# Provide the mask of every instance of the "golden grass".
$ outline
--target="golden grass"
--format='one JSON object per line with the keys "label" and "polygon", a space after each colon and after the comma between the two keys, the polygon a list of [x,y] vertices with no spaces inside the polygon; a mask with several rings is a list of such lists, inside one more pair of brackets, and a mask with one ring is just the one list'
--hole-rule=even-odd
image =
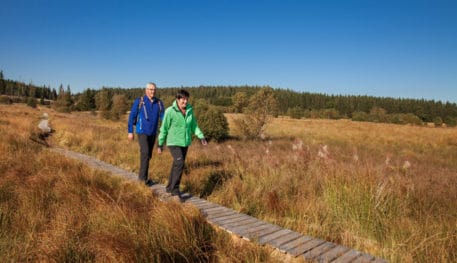
{"label": "golden grass", "polygon": [[[205,148],[197,143],[191,146],[187,160],[187,169],[182,184],[184,190],[259,218],[305,234],[335,242],[379,256],[393,262],[457,262],[457,128],[436,128],[401,125],[354,122],[347,120],[296,120],[284,118],[275,118],[267,129],[268,141],[247,141],[231,140],[218,144],[212,142]],[[102,120],[88,113],[61,114],[47,110],[50,114],[51,125],[56,131],[52,137],[52,143],[91,155],[137,173],[139,164],[137,142],[129,143],[126,138],[126,121],[116,122]],[[35,147],[30,142],[18,142],[20,135],[5,132],[9,138],[3,141],[12,141],[6,148],[11,155],[7,161],[1,161],[2,169],[7,169],[13,160],[28,161],[29,149]],[[265,251],[249,250],[238,255],[236,246],[232,244],[227,251],[215,244],[217,257],[228,261],[249,258],[253,261],[267,261]],[[159,155],[154,154],[151,163],[150,177],[166,184],[171,162],[170,153]],[[2,105],[1,128],[16,126],[21,130],[31,130],[28,126],[13,119],[18,112]],[[19,166],[10,169],[16,174],[34,174],[40,171],[39,165],[32,165],[33,169],[25,169]],[[48,163],[58,172],[68,165],[54,155]],[[33,122],[39,115],[29,113],[21,117]],[[42,195],[42,200],[54,200],[55,196]],[[227,115],[231,125],[235,115]],[[85,170],[77,165],[69,170]],[[237,136],[237,131],[232,129],[231,134]],[[46,219],[46,214],[36,214]],[[100,193],[97,198],[105,200]],[[77,193],[84,192],[82,186]]]}
{"label": "golden grass", "polygon": [[[41,145],[30,140],[29,135],[38,132],[36,128],[43,111],[50,113],[51,125],[56,131],[53,139],[66,146],[95,154],[99,157],[119,163],[124,162],[133,166],[124,159],[117,159],[119,155],[107,144],[120,139],[114,135],[119,132],[115,123],[102,121],[90,115],[78,114],[60,114],[48,109],[38,110],[15,104],[10,106],[0,105],[0,150],[2,155],[0,166],[0,262],[23,262],[27,261],[56,262],[236,262],[244,260],[252,262],[277,262],[270,250],[247,243],[233,242],[228,234],[213,229],[200,214],[197,209],[171,202],[167,203],[159,202],[146,187],[87,167],[81,164],[49,151]],[[90,123],[82,116],[91,119]],[[133,147],[126,144],[120,147]]]}

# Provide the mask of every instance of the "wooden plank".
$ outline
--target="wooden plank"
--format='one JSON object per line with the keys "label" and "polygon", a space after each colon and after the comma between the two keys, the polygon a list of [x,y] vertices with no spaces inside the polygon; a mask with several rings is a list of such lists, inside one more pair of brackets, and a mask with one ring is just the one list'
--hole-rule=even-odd
{"label": "wooden plank", "polygon": [[284,229],[277,231],[276,231],[270,234],[259,236],[258,243],[263,245],[264,244],[271,240],[272,240],[287,234],[291,232],[293,232],[289,230]]}
{"label": "wooden plank", "polygon": [[279,246],[279,249],[281,252],[290,254],[294,256],[299,256],[297,255],[292,253],[292,249],[312,239],[311,237],[305,236],[301,236],[300,238],[290,241]]}
{"label": "wooden plank", "polygon": [[282,230],[282,228],[278,227],[278,226],[266,223],[263,224],[251,229],[246,229],[244,234],[242,235],[243,239],[245,239],[249,241],[256,241],[258,242],[261,237],[269,235]]}
{"label": "wooden plank", "polygon": [[208,219],[212,219],[226,215],[231,214],[236,214],[238,213],[232,210],[227,209],[225,210],[220,210],[212,212],[207,214],[206,216]]}
{"label": "wooden plank", "polygon": [[212,203],[207,203],[209,204],[199,205],[197,206],[200,210],[207,209],[211,208],[220,207],[219,205]]}
{"label": "wooden plank", "polygon": [[380,258],[376,258],[371,262],[374,263],[389,263],[385,260]]}
{"label": "wooden plank", "polygon": [[197,202],[192,204],[194,205],[198,208],[202,208],[207,206],[211,204],[211,203],[205,201],[203,202]]}
{"label": "wooden plank", "polygon": [[222,211],[226,211],[230,210],[226,208],[221,206],[218,206],[216,207],[201,209],[201,213],[204,215],[206,215],[210,213],[216,213]]}
{"label": "wooden plank", "polygon": [[238,217],[240,215],[237,213],[233,213],[229,215],[228,215],[215,218],[207,219],[210,221],[215,224],[218,224],[218,222],[223,221],[229,219]]}
{"label": "wooden plank", "polygon": [[217,213],[207,215],[206,217],[208,220],[212,220],[217,218],[225,216],[230,215],[236,214],[236,212],[228,210],[226,211],[221,211]]}
{"label": "wooden plank", "polygon": [[276,248],[279,248],[281,245],[299,238],[302,235],[296,232],[292,232],[276,239],[269,241],[268,244]]}
{"label": "wooden plank", "polygon": [[363,253],[352,262],[354,263],[362,263],[373,262],[371,261],[375,258],[374,257],[368,254],[364,253]]}
{"label": "wooden plank", "polygon": [[306,260],[315,259],[322,254],[326,252],[336,246],[336,243],[326,242],[310,250],[303,255],[303,256]]}
{"label": "wooden plank", "polygon": [[254,218],[249,218],[251,219],[248,219],[240,221],[227,224],[224,224],[223,227],[229,230],[233,228],[236,228],[244,226],[252,226],[253,223],[259,222],[260,221]]}
{"label": "wooden plank", "polygon": [[290,253],[296,255],[300,255],[304,253],[325,242],[324,240],[316,239],[312,239],[290,250]]}
{"label": "wooden plank", "polygon": [[247,217],[235,222],[225,223],[220,226],[226,228],[231,228],[245,225],[249,224],[253,222],[257,222],[258,220],[254,218]]}
{"label": "wooden plank", "polygon": [[339,257],[335,259],[332,263],[345,263],[350,262],[361,255],[362,254],[358,251],[354,250],[350,250],[348,251]]}
{"label": "wooden plank", "polygon": [[261,221],[254,221],[256,222],[248,223],[245,225],[235,227],[231,227],[231,228],[226,230],[230,233],[231,233],[235,234],[239,236],[243,236],[244,231],[245,231],[252,228],[260,225],[264,225],[265,223]]}
{"label": "wooden plank", "polygon": [[217,222],[218,225],[223,226],[224,224],[236,222],[240,221],[246,218],[246,215],[242,214],[238,214],[238,216],[234,218],[229,219],[220,221]]}
{"label": "wooden plank", "polygon": [[318,262],[329,262],[339,257],[345,253],[350,250],[349,248],[342,246],[337,245],[337,246],[322,254],[317,258],[318,260]]}

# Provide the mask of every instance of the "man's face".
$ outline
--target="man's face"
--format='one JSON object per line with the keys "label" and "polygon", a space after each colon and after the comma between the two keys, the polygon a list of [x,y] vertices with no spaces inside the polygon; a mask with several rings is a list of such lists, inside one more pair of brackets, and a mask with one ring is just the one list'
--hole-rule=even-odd
{"label": "man's face", "polygon": [[188,103],[188,99],[187,97],[184,97],[177,99],[177,103],[179,108],[182,109],[186,109],[187,103]]}
{"label": "man's face", "polygon": [[148,84],[145,90],[146,95],[150,98],[154,97],[156,91],[156,87],[154,85],[150,84]]}

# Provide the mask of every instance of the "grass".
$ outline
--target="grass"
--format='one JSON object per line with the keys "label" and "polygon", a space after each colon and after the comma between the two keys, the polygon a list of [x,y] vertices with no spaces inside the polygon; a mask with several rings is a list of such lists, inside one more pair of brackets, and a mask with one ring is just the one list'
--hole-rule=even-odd
{"label": "grass", "polygon": [[[219,144],[211,142],[206,148],[196,143],[190,147],[187,160],[187,169],[182,181],[183,189],[239,211],[302,233],[331,241],[381,257],[393,262],[457,262],[457,161],[457,128],[436,128],[402,125],[355,122],[344,120],[297,120],[285,118],[275,118],[267,129],[268,140],[262,141],[242,141],[234,139]],[[88,113],[61,114],[47,110],[50,114],[51,125],[56,131],[52,137],[52,143],[93,156],[131,171],[138,172],[139,163],[137,142],[129,143],[126,137],[126,120],[115,122],[100,119]],[[235,259],[240,253],[230,248],[228,252],[217,246],[219,238],[215,238],[215,252],[208,253],[228,261],[235,261],[240,258],[249,261],[265,261],[274,260],[265,258],[268,253],[248,249]],[[154,154],[151,163],[150,177],[162,183],[166,183],[172,159],[167,151],[161,155]],[[3,105],[0,127],[20,126],[10,117],[18,113]],[[10,145],[19,152],[33,146],[14,142]],[[67,165],[59,162],[53,169],[60,170]],[[42,200],[55,200],[54,196],[43,195]],[[237,115],[227,115],[230,125]],[[35,168],[25,173],[34,174],[41,169]],[[231,130],[232,136],[237,136],[237,130]],[[18,140],[14,134],[8,140]],[[10,152],[15,156],[20,156],[14,151]],[[37,119],[28,115],[31,120]],[[24,169],[19,166],[14,169]]]}
{"label": "grass", "polygon": [[[0,261],[9,262],[43,261],[48,262],[238,262],[242,261],[255,262],[278,262],[277,257],[273,255],[270,249],[259,247],[247,242],[235,242],[227,233],[219,231],[208,224],[197,209],[173,202],[165,203],[158,201],[146,187],[90,168],[47,150],[41,145],[29,139],[31,135],[38,133],[36,129],[40,117],[43,111],[50,112],[51,125],[61,121],[75,124],[74,129],[64,130],[55,125],[55,139],[64,145],[93,153],[99,153],[101,158],[113,160],[117,158],[106,145],[110,140],[103,140],[104,136],[116,130],[111,128],[102,129],[102,125],[111,124],[92,118],[95,122],[86,130],[76,126],[84,124],[82,116],[59,114],[47,109],[38,110],[15,104],[10,106],[0,105],[0,149],[2,156],[0,163]],[[93,145],[85,141],[86,136],[95,136]],[[118,163],[129,161],[117,160]]]}

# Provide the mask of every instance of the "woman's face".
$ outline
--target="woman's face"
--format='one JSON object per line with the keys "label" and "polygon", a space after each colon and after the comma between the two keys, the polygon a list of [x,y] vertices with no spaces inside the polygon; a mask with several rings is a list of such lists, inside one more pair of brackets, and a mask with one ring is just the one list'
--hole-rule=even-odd
{"label": "woman's face", "polygon": [[177,103],[179,108],[184,110],[184,108],[185,110],[188,102],[188,98],[187,97],[183,97],[178,99],[177,98]]}

